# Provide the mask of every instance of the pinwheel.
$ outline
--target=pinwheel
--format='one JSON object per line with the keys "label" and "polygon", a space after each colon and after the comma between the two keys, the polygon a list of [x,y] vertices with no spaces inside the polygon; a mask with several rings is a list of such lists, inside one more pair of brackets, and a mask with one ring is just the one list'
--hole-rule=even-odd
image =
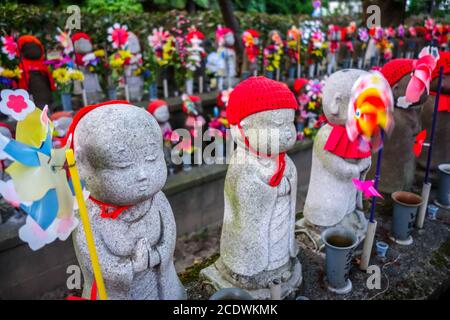
{"label": "pinwheel", "polygon": [[[30,100],[26,91],[22,90],[4,90],[1,95],[0,110],[4,113],[4,106],[14,109],[14,113],[6,113],[12,116],[18,121],[16,129],[16,140],[0,135],[0,150],[14,161],[5,171],[11,176],[17,197],[14,201],[20,200],[20,206],[28,215],[26,223],[19,231],[19,236],[23,241],[27,242],[32,250],[36,250],[58,238],[65,241],[72,231],[77,225],[78,221],[74,216],[74,210],[75,206],[73,193],[64,168],[66,147],[56,149],[52,148],[53,125],[47,116],[47,107],[42,111]],[[7,191],[12,192],[10,187]]]}
{"label": "pinwheel", "polygon": [[379,72],[374,72],[359,78],[355,83],[352,89],[348,111],[348,119],[346,125],[348,135],[351,141],[359,140],[359,147],[361,151],[366,151],[370,149],[376,151],[380,149],[382,145],[381,136],[381,129],[390,134],[394,124],[393,115],[393,98],[391,89],[389,84]]}
{"label": "pinwheel", "polygon": [[383,198],[383,197],[374,186],[375,182],[374,180],[362,181],[358,179],[354,178],[353,177],[352,181],[356,188],[357,189],[363,192],[363,193],[366,198],[377,197]]}
{"label": "pinwheel", "polygon": [[7,55],[8,59],[10,60],[14,60],[17,56],[17,52],[18,52],[17,48],[17,44],[13,36],[5,35],[0,38],[2,42],[3,46],[2,47],[2,52]]}
{"label": "pinwheel", "polygon": [[367,271],[375,234],[377,222],[374,218],[375,214],[376,198],[379,194],[377,190],[380,173],[380,167],[382,156],[382,148],[384,133],[390,133],[394,125],[393,110],[394,103],[391,89],[389,83],[379,72],[376,71],[360,77],[353,86],[351,92],[348,110],[348,117],[346,125],[347,133],[351,141],[359,140],[359,147],[361,151],[378,151],[376,168],[375,181],[353,181],[357,189],[363,190],[365,195],[372,195],[372,202],[370,216],[362,254],[360,268]]}

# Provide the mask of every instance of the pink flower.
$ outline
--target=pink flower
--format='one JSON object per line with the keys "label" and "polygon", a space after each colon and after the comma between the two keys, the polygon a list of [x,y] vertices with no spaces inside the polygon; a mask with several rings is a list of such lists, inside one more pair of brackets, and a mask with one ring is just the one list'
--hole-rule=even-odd
{"label": "pink flower", "polygon": [[28,114],[34,111],[35,107],[34,103],[29,98],[28,92],[22,89],[12,90],[7,89],[1,91],[0,111],[5,114],[9,115],[18,121],[24,120]]}
{"label": "pink flower", "polygon": [[108,28],[108,41],[112,43],[113,48],[118,48],[122,49],[126,47],[128,43],[128,33],[126,24],[121,26],[119,23],[115,23],[112,27]]}
{"label": "pink flower", "polygon": [[17,55],[17,45],[15,41],[13,36],[10,36],[6,35],[2,37],[1,38],[3,44],[2,51],[5,54],[7,54],[9,60],[13,60]]}

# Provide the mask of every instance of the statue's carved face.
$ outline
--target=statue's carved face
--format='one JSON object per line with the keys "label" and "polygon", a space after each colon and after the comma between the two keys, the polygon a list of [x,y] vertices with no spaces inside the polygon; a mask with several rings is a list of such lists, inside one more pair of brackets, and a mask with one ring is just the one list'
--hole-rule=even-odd
{"label": "statue's carved face", "polygon": [[366,74],[366,71],[354,69],[345,69],[334,73],[326,80],[323,90],[323,100],[322,98],[323,109],[326,117],[329,122],[336,125],[345,125],[347,119],[348,109],[352,86],[360,76]]}
{"label": "statue's carved face", "polygon": [[36,60],[40,58],[43,54],[42,49],[39,45],[33,42],[28,42],[24,44],[21,49],[21,53],[25,59]]}
{"label": "statue's carved face", "polygon": [[[296,139],[296,130],[294,122],[295,118],[295,110],[291,109],[279,109],[275,110],[272,110],[260,112],[249,116],[241,121],[241,126],[248,140],[251,147],[261,153],[274,155],[291,149],[295,143]],[[241,133],[235,126],[232,130],[233,139],[238,142],[241,146],[246,146]]]}
{"label": "statue's carved face", "polygon": [[140,45],[139,40],[135,34],[131,32],[129,32],[128,43],[128,47],[129,51],[133,54],[136,54],[141,52],[141,48]]}
{"label": "statue's carved face", "polygon": [[166,181],[167,173],[162,146],[162,136],[159,126],[154,118],[143,109],[137,107],[124,105],[112,105],[98,108],[90,112],[81,119],[75,132],[75,151],[81,177],[86,183],[87,188],[93,197],[103,202],[115,205],[133,205],[149,199],[163,187]]}
{"label": "statue's carved face", "polygon": [[93,48],[91,43],[89,40],[82,38],[74,42],[74,48],[75,52],[82,54],[84,54],[92,52]]}
{"label": "statue's carved face", "polygon": [[233,46],[235,42],[235,39],[233,33],[230,32],[228,33],[224,36],[225,45],[229,46]]}
{"label": "statue's carved face", "polygon": [[167,106],[160,106],[155,110],[153,115],[158,122],[163,123],[168,121],[170,117],[170,115],[169,110]]}

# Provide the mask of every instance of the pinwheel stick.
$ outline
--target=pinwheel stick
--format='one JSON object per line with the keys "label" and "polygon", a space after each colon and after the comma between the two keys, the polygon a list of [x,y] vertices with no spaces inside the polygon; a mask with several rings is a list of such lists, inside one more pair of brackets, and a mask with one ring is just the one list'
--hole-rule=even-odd
{"label": "pinwheel stick", "polygon": [[76,198],[78,203],[79,211],[85,233],[86,237],[87,244],[90,256],[93,269],[94,275],[98,290],[99,294],[100,300],[107,300],[107,296],[104,283],[98,258],[96,250],[95,243],[91,228],[86,206],[83,195],[81,184],[79,177],[78,171],[75,162],[74,153],[72,149],[68,149],[66,152],[66,156]]}
{"label": "pinwheel stick", "polygon": [[[376,230],[377,222],[375,219],[376,197],[377,196],[373,196],[372,199],[371,209],[369,221],[363,247],[363,251],[361,256],[360,269],[365,271],[368,267],[372,250]],[[382,159],[382,147],[378,152],[375,177],[374,188],[377,189],[379,184],[381,163]],[[381,141],[383,144],[384,136],[384,132],[385,131],[381,130]]]}
{"label": "pinwheel stick", "polygon": [[431,164],[432,150],[435,133],[436,122],[437,118],[440,96],[442,84],[443,70],[442,65],[439,70],[438,86],[437,91],[432,119],[432,126],[427,159],[425,175],[422,192],[422,197],[423,201],[419,209],[416,222],[416,226],[419,228],[423,228],[426,210],[428,203],[429,196],[431,188],[431,184],[429,181],[429,173]]}

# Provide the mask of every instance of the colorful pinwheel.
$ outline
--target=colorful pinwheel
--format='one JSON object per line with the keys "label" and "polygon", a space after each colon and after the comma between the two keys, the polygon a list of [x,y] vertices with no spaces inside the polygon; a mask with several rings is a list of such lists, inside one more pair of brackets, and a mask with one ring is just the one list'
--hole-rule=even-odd
{"label": "colorful pinwheel", "polygon": [[394,122],[393,117],[393,98],[391,89],[388,83],[382,75],[378,72],[373,72],[359,78],[355,83],[352,89],[348,112],[348,117],[346,125],[347,132],[350,140],[354,141],[358,139],[360,143],[360,151],[366,151],[370,149],[376,151],[382,146],[381,135],[381,129],[388,133],[392,130]]}
{"label": "colorful pinwheel", "polygon": [[[23,241],[27,242],[32,250],[36,250],[58,238],[65,241],[79,222],[74,216],[75,203],[71,185],[64,167],[66,146],[55,150],[52,145],[53,125],[47,116],[47,106],[41,112],[28,97],[28,93],[23,90],[4,90],[1,95],[2,97],[1,106],[16,107],[13,114],[8,113],[18,120],[16,131],[16,140],[0,135],[0,150],[14,161],[5,171],[11,176],[14,188],[8,187],[8,183],[0,184],[0,192],[5,196],[10,196],[9,202],[20,202],[19,207],[28,214],[25,225],[19,230],[19,236]],[[8,104],[13,100],[13,105]]]}

